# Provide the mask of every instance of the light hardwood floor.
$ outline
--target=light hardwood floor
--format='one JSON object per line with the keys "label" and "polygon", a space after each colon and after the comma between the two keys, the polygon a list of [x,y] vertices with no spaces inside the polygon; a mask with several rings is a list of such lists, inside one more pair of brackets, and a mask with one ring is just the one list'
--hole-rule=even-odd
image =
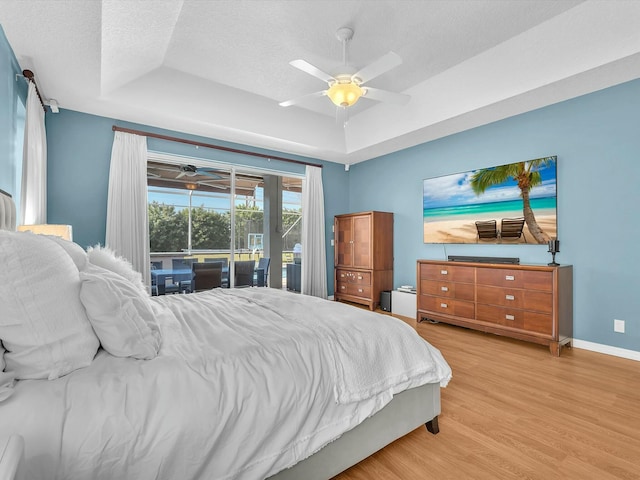
{"label": "light hardwood floor", "polygon": [[421,427],[336,477],[335,480],[522,479],[640,479],[640,362],[614,357],[579,349],[563,349],[560,357],[553,357],[545,347],[443,324],[420,323],[416,326],[420,335],[441,350],[454,371],[449,387],[442,389],[442,412],[439,418],[440,433],[434,436]]}

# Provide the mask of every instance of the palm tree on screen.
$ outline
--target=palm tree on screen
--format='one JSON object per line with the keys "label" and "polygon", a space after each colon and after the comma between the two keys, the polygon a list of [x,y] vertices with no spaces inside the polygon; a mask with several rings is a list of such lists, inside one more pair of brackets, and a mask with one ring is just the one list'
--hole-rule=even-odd
{"label": "palm tree on screen", "polygon": [[548,235],[544,232],[537,222],[530,203],[530,192],[533,187],[542,183],[542,179],[539,171],[539,167],[548,165],[552,165],[555,160],[554,157],[545,157],[537,159],[504,165],[487,169],[480,169],[473,174],[470,181],[471,186],[476,196],[484,193],[486,189],[492,186],[501,184],[511,178],[516,181],[523,201],[523,215],[529,231],[535,239],[537,243],[542,244],[547,243],[549,239]]}

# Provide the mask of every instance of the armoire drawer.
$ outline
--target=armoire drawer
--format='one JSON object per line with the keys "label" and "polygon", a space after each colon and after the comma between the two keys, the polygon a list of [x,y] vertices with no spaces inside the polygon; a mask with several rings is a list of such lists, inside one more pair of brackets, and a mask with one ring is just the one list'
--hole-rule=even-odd
{"label": "armoire drawer", "polygon": [[354,283],[362,285],[371,285],[371,273],[369,272],[352,271],[346,270],[338,270],[337,273],[338,281],[345,282]]}
{"label": "armoire drawer", "polygon": [[365,298],[371,298],[371,287],[366,285],[360,285],[352,283],[339,282],[337,286],[337,291],[341,294],[350,295]]}

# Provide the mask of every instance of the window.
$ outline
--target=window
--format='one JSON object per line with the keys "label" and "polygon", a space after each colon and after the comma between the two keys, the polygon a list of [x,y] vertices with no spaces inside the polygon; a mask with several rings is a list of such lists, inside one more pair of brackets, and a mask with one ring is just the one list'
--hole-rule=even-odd
{"label": "window", "polygon": [[[272,259],[269,277],[271,285],[279,288],[284,281],[280,274],[283,263],[292,262],[294,246],[301,243],[301,199],[302,177],[281,177],[270,172],[253,171],[209,164],[199,167],[150,159],[147,165],[150,248],[152,260],[156,267],[170,268],[174,259],[185,258],[195,261],[214,261],[219,258],[229,265],[240,260],[257,260],[266,256]],[[279,178],[275,196],[272,187],[265,188],[265,184],[273,185],[272,178]],[[274,204],[278,207],[276,214],[277,221],[272,221]],[[265,223],[265,211],[271,220]]]}

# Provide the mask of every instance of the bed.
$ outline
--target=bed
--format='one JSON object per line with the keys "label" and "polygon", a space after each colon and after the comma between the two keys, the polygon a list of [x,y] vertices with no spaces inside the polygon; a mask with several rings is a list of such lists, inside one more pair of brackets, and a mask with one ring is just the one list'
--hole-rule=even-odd
{"label": "bed", "polygon": [[422,424],[437,434],[441,387],[448,383],[452,372],[439,351],[420,338],[413,329],[400,320],[343,304],[268,288],[217,289],[193,294],[150,297],[129,264],[101,247],[86,251],[69,241],[14,231],[13,206],[7,195],[1,195],[0,261],[8,274],[0,285],[3,313],[0,319],[0,438],[21,438],[25,450],[18,473],[29,479],[315,479],[328,479]]}

